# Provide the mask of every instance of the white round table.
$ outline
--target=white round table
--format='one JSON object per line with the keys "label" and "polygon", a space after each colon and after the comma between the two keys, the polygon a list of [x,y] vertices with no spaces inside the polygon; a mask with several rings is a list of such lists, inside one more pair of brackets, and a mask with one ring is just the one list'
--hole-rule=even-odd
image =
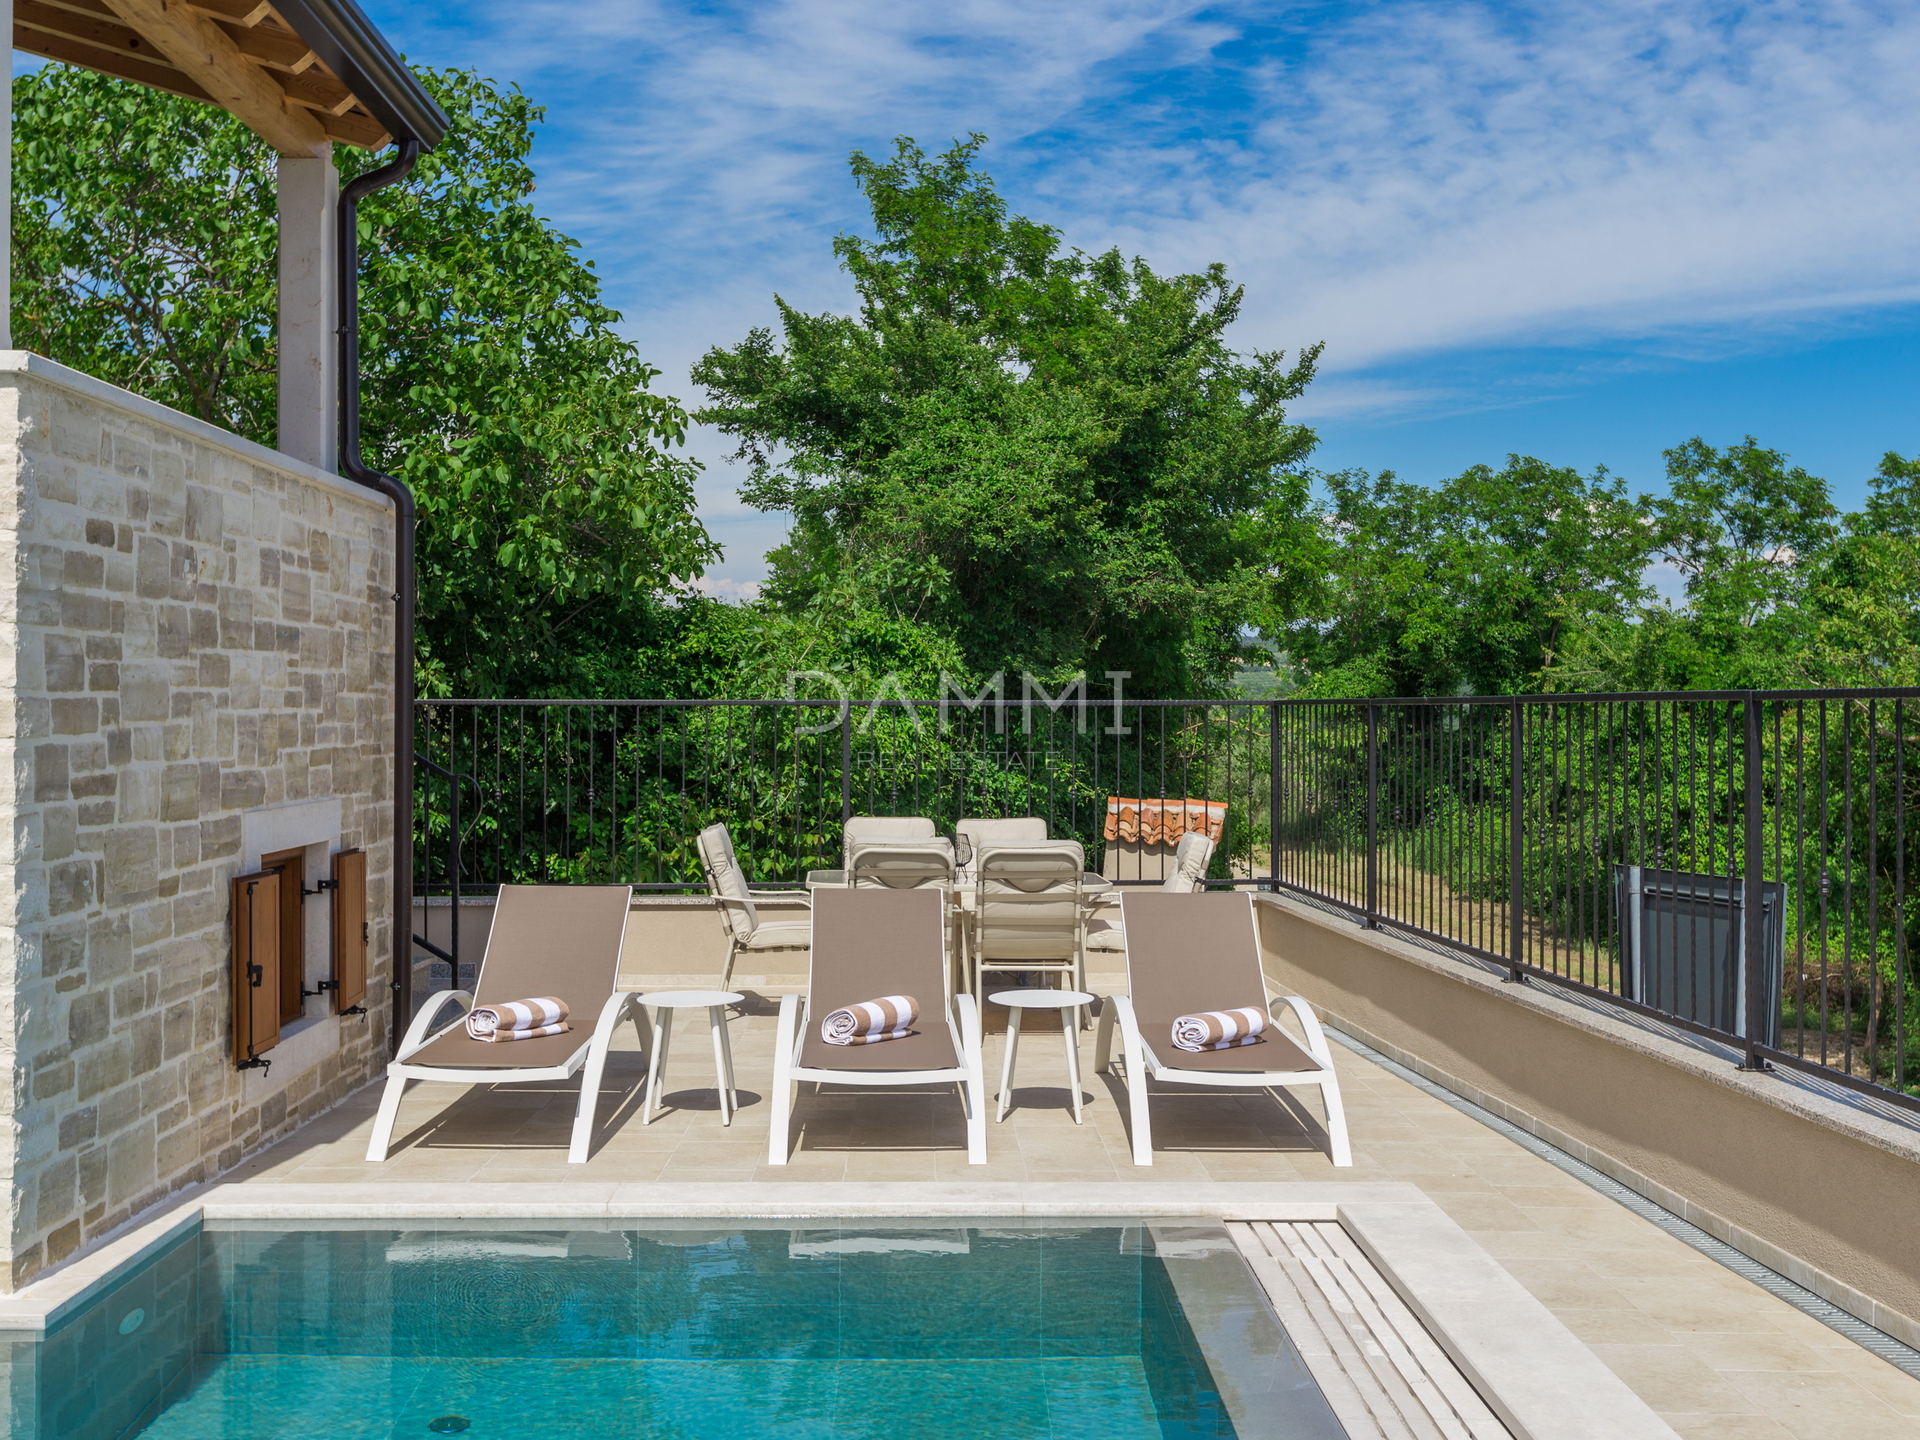
{"label": "white round table", "polygon": [[1055,1009],[1061,1011],[1074,1123],[1082,1124],[1081,1082],[1078,1061],[1078,1016],[1065,1013],[1094,1002],[1097,997],[1086,992],[1037,988],[996,991],[987,997],[989,1001],[1009,1008],[1008,1028],[999,1099],[997,1122],[1003,1122],[1009,1107],[1010,1088],[1018,1045],[1022,1012],[1027,1009]]}
{"label": "white round table", "polygon": [[725,1007],[744,1001],[742,993],[714,990],[673,990],[642,993],[636,1003],[655,1009],[652,1047],[642,1121],[643,1125],[651,1123],[672,1030],[672,1011],[681,1008],[706,1008],[713,1044],[723,1126],[730,1126],[732,1113],[738,1108]]}

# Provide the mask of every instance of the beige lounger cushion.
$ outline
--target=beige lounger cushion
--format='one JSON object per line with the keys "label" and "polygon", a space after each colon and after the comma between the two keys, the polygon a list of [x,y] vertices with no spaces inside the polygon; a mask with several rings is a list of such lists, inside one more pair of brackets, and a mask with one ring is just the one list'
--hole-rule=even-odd
{"label": "beige lounger cushion", "polygon": [[971,846],[976,850],[987,844],[1024,844],[1048,841],[1047,822],[1043,817],[1019,817],[1000,819],[975,818],[960,820],[956,825],[956,833],[967,838]]}
{"label": "beige lounger cushion", "polygon": [[845,841],[870,838],[905,839],[930,839],[937,835],[936,823],[929,817],[900,816],[853,816],[845,822],[843,832]]}
{"label": "beige lounger cushion", "polygon": [[1128,893],[1123,898],[1132,1004],[1141,1037],[1162,1065],[1179,1069],[1242,1073],[1319,1070],[1317,1062],[1275,1026],[1269,1025],[1260,1043],[1228,1050],[1191,1053],[1174,1048],[1171,1024],[1181,1015],[1251,1006],[1265,1010],[1267,995],[1254,928],[1250,896],[1231,893],[1178,894],[1149,891]]}
{"label": "beige lounger cushion", "polygon": [[753,950],[788,948],[806,948],[811,942],[812,926],[805,922],[769,922],[758,924],[750,934],[735,940],[740,949]]}
{"label": "beige lounger cushion", "polygon": [[[947,1019],[943,935],[944,896],[937,889],[835,889],[818,890],[814,897],[808,1013],[798,1062],[801,1068],[830,1070],[911,1071],[954,1069],[961,1064]],[[916,1035],[858,1047],[831,1046],[820,1035],[819,1020],[841,1007],[888,994],[911,994],[921,1007]]]}
{"label": "beige lounger cushion", "polygon": [[472,1068],[541,1068],[561,1065],[589,1042],[606,1001],[614,991],[631,894],[630,886],[502,885],[474,999],[478,1007],[537,995],[557,997],[567,1004],[574,1029],[566,1033],[502,1045],[471,1039],[461,1025],[407,1058],[407,1064]]}

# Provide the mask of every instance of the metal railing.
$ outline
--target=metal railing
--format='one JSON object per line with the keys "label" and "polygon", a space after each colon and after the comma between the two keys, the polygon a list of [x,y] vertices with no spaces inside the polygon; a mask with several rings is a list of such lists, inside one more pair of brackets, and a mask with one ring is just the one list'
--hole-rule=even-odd
{"label": "metal railing", "polygon": [[[1038,815],[1101,863],[1108,798],[1205,799],[1228,807],[1211,882],[1291,892],[1499,964],[1512,980],[1545,979],[1736,1045],[1750,1067],[1792,1063],[1897,1096],[1920,1090],[1920,999],[1911,965],[1920,912],[1908,882],[1918,827],[1906,823],[1920,787],[1920,690],[1307,701],[1148,701],[1061,707],[762,701],[420,701],[415,712],[425,779],[417,790],[415,874],[419,894],[477,893],[504,880],[623,881],[661,892],[703,889],[693,836],[724,820],[755,883],[800,885],[807,870],[838,865],[840,825],[851,814],[927,814],[946,832],[963,816]],[[447,771],[472,781],[459,832],[462,874],[452,882]]]}

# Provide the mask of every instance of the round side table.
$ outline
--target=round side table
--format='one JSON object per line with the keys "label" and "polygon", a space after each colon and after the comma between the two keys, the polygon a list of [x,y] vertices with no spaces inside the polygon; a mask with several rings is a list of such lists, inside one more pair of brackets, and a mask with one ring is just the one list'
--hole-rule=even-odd
{"label": "round side table", "polygon": [[990,994],[987,1000],[1009,1008],[1008,1030],[999,1098],[997,1122],[1003,1122],[1009,1107],[1010,1086],[1015,1064],[1022,1012],[1027,1009],[1053,1009],[1061,1011],[1074,1122],[1078,1125],[1082,1123],[1081,1085],[1077,1046],[1078,1030],[1077,1015],[1070,1018],[1066,1012],[1094,1003],[1097,997],[1086,992],[1034,988],[1002,991]]}
{"label": "round side table", "polygon": [[651,1124],[672,1031],[672,1014],[666,1013],[681,1008],[706,1008],[712,1037],[723,1127],[730,1125],[737,1102],[725,1007],[744,1001],[740,992],[683,990],[642,993],[636,1003],[654,1008],[654,1037],[641,1123]]}

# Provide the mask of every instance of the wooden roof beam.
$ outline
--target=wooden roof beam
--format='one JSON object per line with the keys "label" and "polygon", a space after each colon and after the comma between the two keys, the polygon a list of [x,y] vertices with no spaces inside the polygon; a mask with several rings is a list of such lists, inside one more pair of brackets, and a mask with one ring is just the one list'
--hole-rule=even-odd
{"label": "wooden roof beam", "polygon": [[303,106],[291,105],[275,79],[239,51],[233,39],[212,20],[172,0],[106,0],[112,10],[150,42],[166,60],[283,155],[305,157],[325,154],[330,141],[320,119]]}
{"label": "wooden roof beam", "polygon": [[16,20],[13,35],[14,48],[40,57],[65,63],[199,101],[209,102],[212,98],[197,85],[156,55],[152,60],[143,60],[82,42],[68,37],[30,29]]}
{"label": "wooden roof beam", "polygon": [[185,8],[213,18],[246,27],[256,25],[271,12],[270,0],[186,0]]}
{"label": "wooden roof beam", "polygon": [[152,64],[167,65],[164,56],[134,29],[119,22],[103,4],[99,7],[105,16],[64,8],[34,0],[14,0],[13,15],[15,26],[52,35]]}
{"label": "wooden roof beam", "polygon": [[289,32],[263,27],[247,27],[215,21],[217,25],[232,39],[240,53],[261,66],[294,74],[302,73],[314,64],[318,58],[305,42]]}

